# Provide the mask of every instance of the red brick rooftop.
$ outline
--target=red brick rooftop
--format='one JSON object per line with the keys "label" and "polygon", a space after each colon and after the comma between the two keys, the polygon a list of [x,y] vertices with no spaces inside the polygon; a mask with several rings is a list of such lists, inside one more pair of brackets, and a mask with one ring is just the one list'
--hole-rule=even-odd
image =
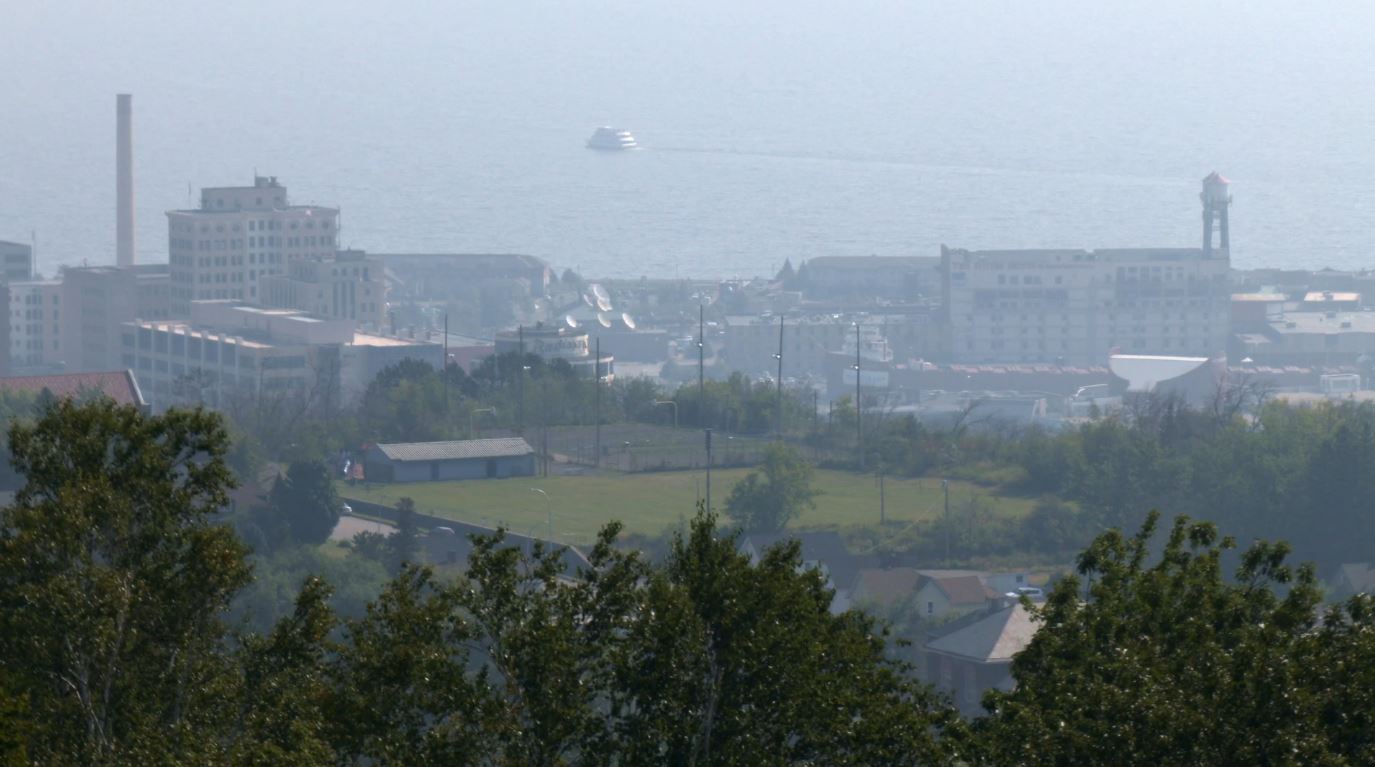
{"label": "red brick rooftop", "polygon": [[106,372],[57,374],[50,375],[6,377],[0,378],[0,392],[32,392],[36,394],[46,390],[58,398],[75,397],[90,391],[99,391],[122,405],[146,406],[132,372],[125,370]]}

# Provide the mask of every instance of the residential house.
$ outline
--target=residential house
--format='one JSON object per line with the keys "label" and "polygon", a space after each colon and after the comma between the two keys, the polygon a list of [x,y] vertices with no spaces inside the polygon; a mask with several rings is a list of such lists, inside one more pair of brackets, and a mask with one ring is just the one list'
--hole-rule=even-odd
{"label": "residential house", "polygon": [[1013,657],[1028,646],[1038,627],[1030,613],[1019,603],[1007,604],[1000,599],[989,609],[968,616],[943,628],[940,634],[925,644],[924,672],[927,680],[948,693],[961,712],[967,716],[975,716],[983,712],[980,703],[985,692],[991,689],[1010,690],[1014,685],[1010,667]]}
{"label": "residential house", "polygon": [[980,574],[967,571],[932,571],[916,594],[915,602],[921,616],[929,620],[938,619],[951,614],[963,614],[983,607],[990,598],[998,595],[985,584]]}

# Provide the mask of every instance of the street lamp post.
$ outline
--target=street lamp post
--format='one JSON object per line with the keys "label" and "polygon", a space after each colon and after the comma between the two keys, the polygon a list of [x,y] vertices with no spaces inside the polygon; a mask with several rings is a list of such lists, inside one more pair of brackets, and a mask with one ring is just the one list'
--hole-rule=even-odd
{"label": "street lamp post", "polygon": [[776,439],[781,441],[783,436],[783,401],[782,397],[783,377],[784,326],[784,317],[780,314],[779,321],[779,341],[778,352],[774,355],[777,361],[776,402]]}
{"label": "street lamp post", "polygon": [[862,400],[861,379],[862,373],[860,327],[857,321],[855,327],[855,342],[856,346],[854,367],[856,382],[856,396],[855,400],[856,418],[856,429],[859,471],[864,471],[865,458],[864,451],[862,421]]}
{"label": "street lamp post", "polygon": [[547,540],[553,542],[552,515],[552,502],[547,492],[543,489],[531,487],[529,488],[532,492],[537,493],[544,497],[546,503],[547,523]]}

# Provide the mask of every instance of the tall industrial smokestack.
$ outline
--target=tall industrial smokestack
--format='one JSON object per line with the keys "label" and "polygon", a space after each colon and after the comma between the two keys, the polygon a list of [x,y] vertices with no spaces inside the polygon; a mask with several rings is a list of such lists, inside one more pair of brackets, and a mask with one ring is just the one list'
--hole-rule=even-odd
{"label": "tall industrial smokestack", "polygon": [[134,201],[132,155],[132,121],[131,94],[117,94],[117,220],[116,224],[117,244],[116,260],[118,266],[131,266],[135,264]]}

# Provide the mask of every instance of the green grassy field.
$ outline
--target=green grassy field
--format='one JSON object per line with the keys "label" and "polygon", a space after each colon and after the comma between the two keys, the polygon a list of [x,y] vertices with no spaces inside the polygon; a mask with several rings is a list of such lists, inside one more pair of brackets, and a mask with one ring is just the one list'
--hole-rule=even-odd
{"label": "green grassy field", "polygon": [[[391,506],[401,497],[411,496],[422,513],[491,526],[503,524],[515,532],[545,534],[549,512],[553,514],[553,537],[566,543],[587,544],[605,522],[615,519],[624,523],[628,532],[655,536],[691,517],[704,490],[702,471],[624,474],[605,473],[593,475],[384,485],[370,487],[339,485],[342,496]],[[814,486],[821,491],[814,510],[804,513],[792,526],[799,528],[865,526],[879,522],[879,488],[875,476],[817,469]],[[905,521],[933,518],[941,513],[944,504],[939,479],[891,479],[885,480],[886,518]],[[976,494],[997,512],[1018,517],[1030,510],[1032,500],[993,494],[988,488],[952,481],[950,491],[952,507],[966,502]],[[713,471],[713,506],[722,506],[731,487],[748,472],[743,469]]]}

